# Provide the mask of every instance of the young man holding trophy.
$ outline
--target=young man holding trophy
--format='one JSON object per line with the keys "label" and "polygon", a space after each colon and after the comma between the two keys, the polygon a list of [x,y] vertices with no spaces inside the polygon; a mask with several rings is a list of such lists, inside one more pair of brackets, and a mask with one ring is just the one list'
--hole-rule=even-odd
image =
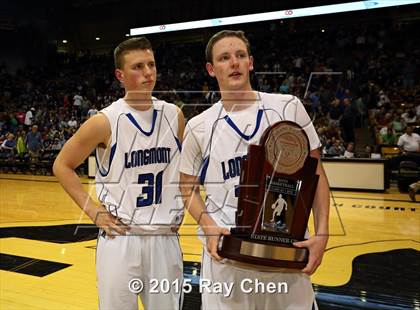
{"label": "young man holding trophy", "polygon": [[[253,69],[253,58],[250,54],[250,45],[242,31],[224,31],[215,34],[209,41],[206,50],[206,67],[209,74],[217,79],[221,94],[221,100],[199,115],[191,119],[186,127],[180,165],[181,177],[181,189],[186,207],[200,226],[199,236],[204,246],[202,261],[201,277],[213,283],[223,283],[234,286],[229,296],[204,290],[202,295],[203,309],[310,309],[316,305],[314,294],[309,277],[320,265],[328,239],[329,188],[318,150],[320,142],[309,117],[300,101],[295,96],[263,93],[253,90],[250,81],[250,73]],[[244,289],[243,283],[288,283],[287,291],[264,294]],[[310,238],[306,228],[311,207],[314,215],[314,233]],[[204,185],[206,196],[205,203],[200,196],[200,183]]]}

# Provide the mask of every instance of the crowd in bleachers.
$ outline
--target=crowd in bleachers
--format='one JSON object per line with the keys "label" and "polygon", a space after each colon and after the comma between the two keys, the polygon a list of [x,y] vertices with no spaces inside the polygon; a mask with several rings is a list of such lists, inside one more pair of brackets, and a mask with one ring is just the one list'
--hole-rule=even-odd
{"label": "crowd in bleachers", "polygon": [[[257,90],[275,92],[295,95],[301,99],[314,122],[321,140],[323,156],[356,157],[368,157],[381,153],[378,146],[396,146],[407,126],[420,124],[419,39],[415,36],[417,23],[410,24],[395,26],[375,25],[339,27],[322,30],[285,31],[281,29],[281,24],[267,24],[263,30],[255,33],[247,32],[255,61],[252,82]],[[124,94],[119,82],[114,78],[112,54],[97,56],[86,52],[77,55],[69,54],[58,54],[49,60],[47,65],[38,67],[28,66],[11,74],[4,65],[0,66],[0,82],[2,86],[0,96],[0,157],[4,168],[8,163],[24,161],[29,169],[46,158],[53,158],[69,138],[85,120]],[[187,119],[218,99],[217,86],[204,70],[204,42],[160,44],[155,47],[158,72],[158,79],[155,96],[182,106]],[[374,144],[362,145],[356,138],[355,128],[370,128]]]}

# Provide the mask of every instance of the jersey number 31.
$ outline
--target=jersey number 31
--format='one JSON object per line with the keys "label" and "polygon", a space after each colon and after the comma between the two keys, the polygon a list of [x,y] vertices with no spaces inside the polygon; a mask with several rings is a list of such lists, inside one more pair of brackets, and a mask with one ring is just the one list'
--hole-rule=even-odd
{"label": "jersey number 31", "polygon": [[153,204],[161,204],[162,186],[162,182],[163,170],[155,176],[153,173],[139,174],[138,179],[138,184],[143,184],[142,193],[137,199],[137,207],[144,207],[149,206]]}

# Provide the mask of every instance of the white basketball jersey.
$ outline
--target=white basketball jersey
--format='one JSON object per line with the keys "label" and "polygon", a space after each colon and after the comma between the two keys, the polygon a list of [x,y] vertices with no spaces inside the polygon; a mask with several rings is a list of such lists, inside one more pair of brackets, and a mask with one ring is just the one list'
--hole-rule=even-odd
{"label": "white basketball jersey", "polygon": [[138,225],[147,230],[157,229],[159,225],[167,225],[173,222],[175,217],[182,209],[182,202],[180,198],[178,166],[181,146],[177,137],[178,129],[178,119],[176,106],[153,98],[153,108],[148,111],[139,111],[132,108],[122,99],[120,99],[101,111],[108,119],[111,127],[112,139],[110,146],[105,150],[100,148],[96,149],[97,168],[96,179],[96,190],[99,201],[103,203],[111,213],[130,225]]}
{"label": "white basketball jersey", "polygon": [[[257,105],[238,112],[227,113],[220,101],[197,117],[204,123],[204,135],[200,143],[203,156],[203,161],[200,173],[200,179],[206,190],[206,209],[220,227],[235,227],[235,213],[237,206],[239,191],[239,180],[242,160],[246,158],[249,144],[258,144],[265,129],[277,122],[283,120],[289,120],[297,123],[304,128],[309,138],[311,150],[319,147],[319,139],[309,117],[300,101],[295,97],[288,95],[269,94],[259,92],[257,96]],[[180,170],[186,173],[185,169]]]}

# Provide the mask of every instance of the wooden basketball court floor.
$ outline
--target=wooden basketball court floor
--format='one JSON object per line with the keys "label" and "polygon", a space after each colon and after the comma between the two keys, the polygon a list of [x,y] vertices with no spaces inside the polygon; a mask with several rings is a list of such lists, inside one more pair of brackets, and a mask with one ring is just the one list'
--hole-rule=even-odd
{"label": "wooden basketball court floor", "polygon": [[[0,178],[0,249],[1,255],[0,286],[0,309],[98,309],[95,272],[95,262],[96,230],[88,219],[63,191],[54,177],[2,174]],[[330,238],[322,265],[312,277],[320,309],[352,309],[356,308],[387,309],[420,309],[420,204],[411,202],[407,194],[392,190],[387,193],[332,191],[330,219]],[[180,231],[186,276],[196,279],[199,273],[201,246],[195,234],[196,225],[188,214]],[[199,294],[185,297],[184,309],[199,309]],[[84,179],[84,185],[93,195],[94,185],[92,180]]]}

